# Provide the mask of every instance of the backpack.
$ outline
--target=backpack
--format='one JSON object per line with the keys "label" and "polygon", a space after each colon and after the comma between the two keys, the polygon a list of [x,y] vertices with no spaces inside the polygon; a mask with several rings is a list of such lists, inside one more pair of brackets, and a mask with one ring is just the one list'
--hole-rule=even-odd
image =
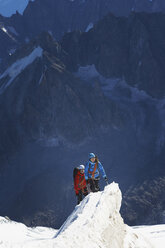
{"label": "backpack", "polygon": [[74,181],[77,174],[78,170],[76,166],[73,171],[73,179]]}

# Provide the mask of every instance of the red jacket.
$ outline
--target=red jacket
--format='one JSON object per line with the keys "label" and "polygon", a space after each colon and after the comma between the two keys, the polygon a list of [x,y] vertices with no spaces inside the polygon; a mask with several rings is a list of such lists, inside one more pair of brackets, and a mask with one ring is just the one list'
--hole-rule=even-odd
{"label": "red jacket", "polygon": [[78,171],[75,177],[74,181],[74,185],[75,193],[78,194],[81,189],[83,192],[83,190],[86,186],[86,182],[84,172],[82,175],[79,170]]}

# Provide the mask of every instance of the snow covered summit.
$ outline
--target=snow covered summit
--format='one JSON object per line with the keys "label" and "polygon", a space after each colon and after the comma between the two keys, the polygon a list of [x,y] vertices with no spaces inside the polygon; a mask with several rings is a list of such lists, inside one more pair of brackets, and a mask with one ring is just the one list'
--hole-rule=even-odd
{"label": "snow covered summit", "polygon": [[69,217],[60,229],[55,236],[55,247],[64,248],[64,247],[69,248],[79,247],[83,248],[87,247],[94,248],[108,248],[121,248],[134,247],[138,248],[151,247],[150,244],[145,241],[133,232],[131,228],[124,224],[123,220],[119,212],[121,205],[122,195],[121,197],[121,192],[117,184],[113,183],[105,187],[104,191],[96,193],[92,193],[86,197],[80,205],[76,206],[75,210]]}
{"label": "snow covered summit", "polygon": [[59,231],[45,228],[35,228],[31,229],[26,227],[25,225],[10,221],[0,217],[0,241],[1,247],[6,248],[10,247],[13,248],[17,247],[30,248],[38,248],[36,247],[45,248],[84,248],[88,247],[93,248],[136,248],[148,248],[154,247],[140,235],[142,234],[136,234],[136,231],[124,224],[119,212],[121,204],[121,193],[117,184],[113,183],[105,187],[104,191],[90,194],[82,201],[80,205],[76,206],[74,211],[68,218]]}

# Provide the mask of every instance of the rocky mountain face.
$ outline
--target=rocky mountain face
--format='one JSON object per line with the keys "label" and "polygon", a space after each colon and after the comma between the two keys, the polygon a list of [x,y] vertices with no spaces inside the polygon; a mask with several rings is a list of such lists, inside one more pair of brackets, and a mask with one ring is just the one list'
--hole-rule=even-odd
{"label": "rocky mountain face", "polygon": [[143,90],[153,97],[163,97],[165,94],[165,77],[163,64],[165,63],[164,59],[165,57],[164,45],[165,33],[164,31],[165,27],[165,14],[146,14],[141,13],[129,15],[129,18],[121,17],[116,17],[110,14],[108,15],[91,29],[88,33],[75,32],[69,33],[64,36],[61,43],[63,48],[72,58],[72,65],[69,64],[69,69],[76,70],[79,65],[85,66],[86,65],[94,64],[99,73],[100,73],[107,78],[124,78],[128,84]]}
{"label": "rocky mountain face", "polygon": [[[134,199],[130,197],[131,193],[130,187],[136,192],[138,202],[140,206],[139,185],[143,185],[146,180],[158,180],[163,174],[165,138],[165,129],[164,116],[165,112],[164,91],[164,18],[164,14],[138,14],[134,13],[127,17],[116,17],[111,14],[108,15],[87,32],[75,31],[65,35],[60,42],[55,41],[51,35],[45,32],[40,35],[20,48],[2,63],[2,72],[0,76],[0,171],[0,215],[5,215],[30,225],[46,225],[58,228],[75,205],[75,201],[72,182],[72,168],[87,161],[89,152],[97,153],[106,170],[110,182],[117,181],[125,194],[126,204],[124,209],[129,209],[129,216],[123,211],[125,219],[129,223],[134,211]],[[141,223],[149,217],[148,210],[144,213],[140,210],[132,223]],[[154,208],[154,204],[149,204],[146,209]],[[154,190],[155,198],[159,198],[158,192]],[[164,201],[161,201],[162,214],[164,207]],[[142,192],[147,191],[144,186]]]}
{"label": "rocky mountain face", "polygon": [[142,223],[147,225],[151,225],[156,223],[163,224],[165,219],[165,215],[164,208],[165,201],[164,197],[165,181],[164,177],[158,177],[158,178],[147,180],[140,184],[135,187],[129,189],[125,194],[123,199],[122,214],[123,216],[126,220],[128,224],[133,225],[135,224],[138,225]]}
{"label": "rocky mountain face", "polygon": [[[146,92],[154,97],[163,97],[165,91],[164,80],[165,76],[163,66],[164,62],[164,43],[165,35],[164,28],[165,18],[164,14],[149,14],[147,15],[143,13],[139,14],[133,13],[128,18],[124,17],[116,17],[110,14],[97,24],[88,33],[81,33],[81,31],[75,31],[64,35],[61,43],[63,47],[70,55],[70,59],[73,63],[68,63],[70,67],[69,70],[76,70],[78,64],[83,65],[94,64],[99,72],[106,77],[117,77],[124,78],[130,85],[138,87],[141,90],[145,90]],[[0,30],[1,33],[0,38],[5,47],[1,47],[2,57],[6,55],[6,48],[11,55],[17,46],[23,41],[25,37],[20,41],[16,33],[10,33],[8,28],[4,33],[5,27],[1,26],[4,30]],[[3,66],[6,60],[4,60],[1,66],[1,70],[5,68]],[[38,33],[42,30],[37,27]],[[36,34],[31,31],[32,37]],[[7,49],[9,45],[11,49]]]}
{"label": "rocky mountain face", "polygon": [[[1,132],[1,140],[5,142],[0,144],[3,148],[7,143],[12,144],[10,133],[13,133],[14,139],[13,146],[15,146],[15,142],[21,139],[37,140],[43,137],[55,137],[62,142],[68,141],[72,143],[82,142],[84,138],[95,133],[95,132],[102,124],[105,128],[113,123],[113,110],[115,108],[109,99],[106,99],[99,88],[99,84],[95,84],[94,89],[89,85],[84,85],[82,81],[66,70],[65,62],[70,60],[59,44],[54,41],[48,33],[44,33],[28,45],[17,51],[9,60],[7,68],[0,78],[0,94],[1,111],[3,115],[3,122],[9,137],[9,143],[6,139],[6,133]],[[74,130],[72,127],[74,121]]]}
{"label": "rocky mountain face", "polygon": [[[6,18],[0,15],[0,25],[6,29],[10,36],[17,35],[16,40],[21,44],[28,41],[33,38],[37,35],[44,31],[49,31],[53,36],[57,40],[61,39],[64,33],[71,31],[78,30],[84,31],[89,29],[98,21],[110,12],[117,16],[128,16],[132,11],[139,12],[143,11],[148,12],[165,12],[165,4],[163,0],[152,0],[154,1],[146,0],[124,0],[115,0],[111,1],[107,0],[85,0],[87,1],[79,0],[72,1],[68,0],[37,0],[33,1],[29,1],[29,3],[22,16],[18,12],[9,18]],[[0,49],[0,58],[4,58],[4,56],[10,54],[12,50],[19,46],[18,44],[11,44],[11,37],[6,37],[6,31],[5,34],[5,39],[2,28],[0,31],[0,40],[6,46]]]}

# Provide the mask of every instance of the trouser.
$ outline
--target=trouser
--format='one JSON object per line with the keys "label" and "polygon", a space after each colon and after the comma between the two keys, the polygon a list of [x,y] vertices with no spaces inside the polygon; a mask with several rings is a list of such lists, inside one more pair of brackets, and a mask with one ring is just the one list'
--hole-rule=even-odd
{"label": "trouser", "polygon": [[84,195],[84,197],[89,194],[88,193],[86,186],[82,191],[81,189],[77,195],[77,204],[79,204],[82,200]]}
{"label": "trouser", "polygon": [[96,192],[100,191],[99,182],[99,178],[97,179],[88,179],[88,182],[90,186],[90,189],[92,192]]}

